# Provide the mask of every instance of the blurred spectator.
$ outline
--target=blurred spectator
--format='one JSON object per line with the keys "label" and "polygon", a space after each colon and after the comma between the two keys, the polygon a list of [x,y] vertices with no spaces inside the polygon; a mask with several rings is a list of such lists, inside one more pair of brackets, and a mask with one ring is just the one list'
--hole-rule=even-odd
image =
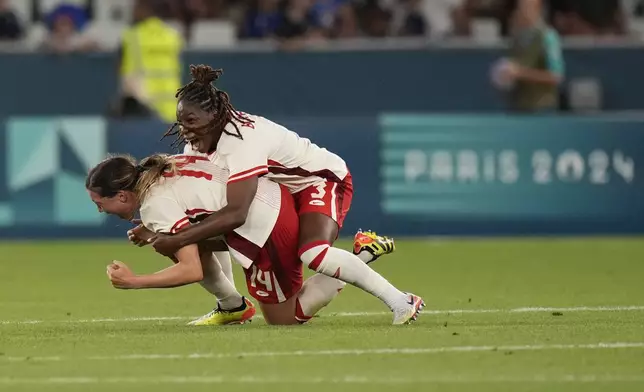
{"label": "blurred spectator", "polygon": [[636,3],[633,11],[635,16],[640,17],[644,17],[644,0],[641,0]]}
{"label": "blurred spectator", "polygon": [[549,17],[555,27],[562,35],[569,36],[591,36],[614,35],[621,35],[626,33],[626,28],[625,17],[620,0],[549,0]]}
{"label": "blurred spectator", "polygon": [[66,53],[88,51],[99,49],[96,41],[86,33],[84,29],[89,20],[84,9],[72,4],[62,4],[50,12],[46,19],[46,22],[49,32],[48,36],[41,45],[42,49],[58,53]]}
{"label": "blurred spectator", "polygon": [[502,59],[495,67],[493,73],[493,80],[497,86],[509,89],[510,108],[515,111],[526,112],[536,112],[557,110],[559,103],[559,91],[558,87],[563,78],[564,66],[559,38],[555,30],[548,26],[542,16],[542,7],[541,0],[519,0],[519,4],[514,14],[512,22],[512,35],[509,59]]}
{"label": "blurred spectator", "polygon": [[241,38],[255,39],[259,39],[271,37],[280,25],[282,17],[279,10],[279,0],[252,0],[249,8],[246,12],[239,34]]}
{"label": "blurred spectator", "polygon": [[131,95],[127,95],[120,97],[115,101],[110,103],[107,114],[109,117],[121,119],[149,119],[155,117],[155,113],[147,106]]}
{"label": "blurred spectator", "polygon": [[315,0],[312,6],[312,10],[321,28],[328,31],[332,29],[343,6],[352,3],[348,0]]}
{"label": "blurred spectator", "polygon": [[366,35],[372,37],[377,37],[382,38],[388,36],[391,29],[390,27],[392,18],[392,13],[378,2],[378,0],[366,0],[360,11],[360,16],[362,28]]}
{"label": "blurred spectator", "polygon": [[425,0],[421,0],[419,6],[426,23],[430,27],[432,37],[442,37],[452,35],[454,30],[456,11],[461,7],[465,0],[433,0],[429,1]]}
{"label": "blurred spectator", "polygon": [[451,16],[453,21],[452,32],[451,30],[452,35],[457,36],[470,36],[472,32],[472,8],[468,1],[463,1],[462,3],[452,9]]}
{"label": "blurred spectator", "polygon": [[510,24],[512,16],[517,4],[517,0],[464,0],[459,6],[455,8],[453,15],[454,23],[454,34],[458,36],[471,36],[472,32],[472,23],[475,18],[484,18],[496,20],[499,26],[499,34],[504,37],[510,36]]}
{"label": "blurred spectator", "polygon": [[421,0],[399,0],[399,5],[396,7],[394,12],[392,26],[393,35],[400,36],[423,36],[429,34],[429,27],[421,8],[423,1]]}
{"label": "blurred spectator", "polygon": [[276,35],[282,42],[282,48],[290,50],[302,48],[307,42],[318,41],[324,38],[324,32],[316,13],[313,8],[313,4],[311,0],[288,0],[286,7],[281,14],[280,21],[276,30]]}
{"label": "blurred spectator", "polygon": [[354,6],[350,3],[344,3],[338,10],[331,32],[331,37],[339,39],[355,38],[361,35],[361,33],[358,20]]}
{"label": "blurred spectator", "polygon": [[194,24],[200,20],[215,19],[226,19],[229,17],[228,13],[232,0],[153,0],[151,4],[155,10],[156,15],[163,20],[167,20],[178,21],[183,25],[181,29],[186,41],[191,41]]}
{"label": "blurred spectator", "polygon": [[227,7],[229,2],[225,0],[166,0],[164,1],[157,1],[156,7],[159,16],[168,19],[179,19],[183,20],[187,18],[192,20],[207,19],[220,19],[226,17]]}
{"label": "blurred spectator", "polygon": [[11,8],[8,0],[0,0],[0,40],[15,40],[21,38],[23,34],[23,29],[16,15]]}
{"label": "blurred spectator", "polygon": [[121,114],[125,115],[128,111],[136,115],[147,112],[144,107],[152,109],[158,117],[169,123],[176,121],[176,103],[175,94],[181,85],[181,52],[183,45],[183,41],[178,32],[166,24],[157,16],[156,3],[152,0],[137,0],[135,4],[133,26],[124,33],[119,54],[119,67],[122,89],[118,104],[113,106],[122,110]]}

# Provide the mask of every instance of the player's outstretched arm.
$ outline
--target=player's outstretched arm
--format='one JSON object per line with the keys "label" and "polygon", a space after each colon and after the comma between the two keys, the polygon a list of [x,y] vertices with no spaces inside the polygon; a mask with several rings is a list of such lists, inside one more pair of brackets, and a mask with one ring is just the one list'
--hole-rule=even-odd
{"label": "player's outstretched arm", "polygon": [[107,267],[107,275],[115,288],[125,289],[168,288],[176,287],[198,282],[203,279],[203,272],[199,252],[198,245],[190,245],[180,249],[176,254],[177,263],[172,266],[152,274],[144,275],[136,275],[122,262],[116,261]]}
{"label": "player's outstretched arm", "polygon": [[258,183],[258,177],[254,176],[237,182],[229,182],[227,186],[227,205],[220,210],[215,212],[198,224],[189,226],[172,236],[160,235],[154,239],[152,244],[156,251],[166,256],[174,254],[176,250],[191,244],[196,244],[208,239],[226,234],[236,229],[245,223],[251,204],[257,191]]}

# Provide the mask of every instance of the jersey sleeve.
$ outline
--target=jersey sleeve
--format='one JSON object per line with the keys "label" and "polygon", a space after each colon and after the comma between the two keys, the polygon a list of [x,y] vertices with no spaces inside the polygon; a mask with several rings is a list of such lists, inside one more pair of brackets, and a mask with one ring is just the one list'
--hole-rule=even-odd
{"label": "jersey sleeve", "polygon": [[548,31],[544,35],[544,46],[546,54],[546,64],[549,71],[559,76],[564,76],[564,62],[563,58],[561,45],[559,37],[556,31],[552,29],[548,29]]}
{"label": "jersey sleeve", "polygon": [[150,195],[140,208],[141,220],[146,228],[156,233],[173,234],[186,227],[191,224],[189,218],[176,201],[166,196],[155,196]]}
{"label": "jersey sleeve", "polygon": [[268,156],[267,149],[262,140],[251,132],[245,132],[243,140],[229,136],[226,142],[226,149],[222,153],[229,171],[228,183],[238,182],[256,176],[261,176],[268,173]]}

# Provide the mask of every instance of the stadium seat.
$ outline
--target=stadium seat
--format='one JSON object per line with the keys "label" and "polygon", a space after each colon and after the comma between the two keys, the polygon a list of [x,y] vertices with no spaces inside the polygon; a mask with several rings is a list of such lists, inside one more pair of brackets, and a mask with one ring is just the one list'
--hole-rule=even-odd
{"label": "stadium seat", "polygon": [[38,48],[48,34],[48,31],[46,27],[43,23],[34,23],[27,29],[25,38],[24,43],[27,49],[33,50]]}
{"label": "stadium seat", "polygon": [[450,33],[453,27],[451,17],[452,7],[454,6],[453,1],[447,0],[437,1],[425,1],[421,3],[421,9],[426,19],[430,26],[432,38],[438,38]]}
{"label": "stadium seat", "polygon": [[228,48],[233,46],[236,41],[236,33],[234,23],[227,21],[201,21],[193,24],[192,36],[190,44],[190,47],[194,49],[207,49]]}
{"label": "stadium seat", "polygon": [[472,27],[472,37],[476,42],[483,43],[497,43],[500,39],[500,27],[498,21],[491,19],[485,19],[477,18],[473,20]]}
{"label": "stadium seat", "polygon": [[131,20],[133,7],[133,0],[101,0],[95,2],[96,9],[95,10],[95,20],[99,23],[105,23],[109,21],[119,21],[117,22],[127,23]]}
{"label": "stadium seat", "polygon": [[628,25],[630,32],[635,36],[641,38],[639,39],[644,39],[644,18],[633,18],[629,20]]}
{"label": "stadium seat", "polygon": [[32,5],[30,0],[9,0],[10,7],[16,14],[20,21],[27,25],[31,24],[31,9]]}
{"label": "stadium seat", "polygon": [[635,14],[635,12],[639,5],[641,0],[621,0],[623,10],[627,17],[628,17]]}
{"label": "stadium seat", "polygon": [[578,78],[568,81],[568,89],[569,105],[572,111],[582,112],[595,111],[601,110],[603,105],[601,82],[597,79],[593,78]]}
{"label": "stadium seat", "polygon": [[88,26],[88,30],[87,32],[92,38],[98,42],[102,50],[113,50],[117,49],[120,43],[123,32],[127,26],[125,23],[120,23],[101,21],[97,21]]}

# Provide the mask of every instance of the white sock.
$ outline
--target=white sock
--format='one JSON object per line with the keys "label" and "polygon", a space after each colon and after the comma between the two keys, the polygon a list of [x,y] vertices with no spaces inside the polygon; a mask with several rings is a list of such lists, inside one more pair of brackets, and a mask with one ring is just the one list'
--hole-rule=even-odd
{"label": "white sock", "polygon": [[304,282],[296,301],[296,313],[295,318],[300,322],[305,322],[309,320],[318,312],[332,301],[344,287],[346,283],[337,279],[321,274],[315,274]]}
{"label": "white sock", "polygon": [[362,260],[365,264],[367,264],[374,260],[375,257],[370,253],[366,251],[362,251],[364,252],[361,252],[357,255],[356,256]]}
{"label": "white sock", "polygon": [[214,253],[209,253],[202,256],[203,279],[199,284],[216,297],[221,308],[225,310],[234,309],[243,305],[243,299],[235,287],[224,274],[219,261]]}
{"label": "white sock", "polygon": [[350,252],[337,248],[331,247],[328,243],[320,242],[316,242],[302,247],[299,252],[301,261],[309,268],[315,271],[328,276],[339,279],[370,293],[380,299],[391,309],[403,307],[407,299],[407,295],[403,293],[396,288],[378,273],[369,267],[359,258]]}
{"label": "white sock", "polygon": [[227,251],[222,251],[220,252],[213,252],[214,256],[218,260],[221,267],[222,272],[227,278],[234,287],[236,282],[234,281],[232,264],[230,253]]}
{"label": "white sock", "polygon": [[[298,295],[296,306],[296,319],[302,323],[309,320],[323,308],[329,304],[340,292],[345,287],[346,283],[340,280],[321,274],[315,274],[304,282],[301,290]],[[374,260],[374,256],[368,252],[362,252],[356,256],[366,264]]]}

